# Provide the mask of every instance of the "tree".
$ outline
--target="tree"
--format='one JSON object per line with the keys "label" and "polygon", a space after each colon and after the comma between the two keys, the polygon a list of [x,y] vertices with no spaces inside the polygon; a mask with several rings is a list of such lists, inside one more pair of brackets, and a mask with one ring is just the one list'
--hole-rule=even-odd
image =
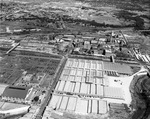
{"label": "tree", "polygon": [[37,102],[39,100],[39,96],[35,96],[33,100],[33,101]]}
{"label": "tree", "polygon": [[144,20],[143,19],[139,17],[135,17],[135,22],[136,20],[135,27],[136,30],[140,30],[144,29]]}

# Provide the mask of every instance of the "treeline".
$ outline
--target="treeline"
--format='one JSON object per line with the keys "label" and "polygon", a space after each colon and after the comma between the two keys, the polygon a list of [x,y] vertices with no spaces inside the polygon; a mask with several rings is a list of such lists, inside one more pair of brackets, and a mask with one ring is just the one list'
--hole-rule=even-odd
{"label": "treeline", "polygon": [[[126,21],[132,21],[136,22],[132,25],[135,29],[135,30],[139,30],[144,29],[144,21],[141,17],[143,16],[137,16],[137,14],[131,13],[125,10],[123,10],[115,14],[119,20],[120,19],[122,18]],[[144,17],[146,17],[145,15]]]}
{"label": "treeline", "polygon": [[150,4],[150,0],[131,0],[131,2],[136,3],[149,4]]}
{"label": "treeline", "polygon": [[[62,19],[64,19],[62,20],[70,23],[72,23],[81,24],[87,26],[85,25],[89,26],[100,27],[108,27],[119,28],[124,26],[119,25],[107,24],[104,23],[106,22],[100,23],[95,22],[95,20],[90,21],[86,20],[79,19],[75,19],[68,16],[64,15]],[[132,25],[126,25],[125,27],[132,27],[135,25],[130,24]]]}

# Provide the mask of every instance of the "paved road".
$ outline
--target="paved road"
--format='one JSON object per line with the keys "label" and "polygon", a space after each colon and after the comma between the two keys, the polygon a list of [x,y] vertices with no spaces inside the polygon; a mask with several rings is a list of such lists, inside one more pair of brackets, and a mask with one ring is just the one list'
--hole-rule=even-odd
{"label": "paved road", "polygon": [[[68,56],[71,52],[71,47],[69,47],[68,51],[65,56],[64,55],[60,62],[56,72],[54,76],[52,84],[51,82],[48,89],[48,92],[46,96],[46,98],[41,107],[40,106],[40,111],[36,117],[36,119],[42,119],[42,117],[47,105],[48,105],[52,95],[52,91],[53,91],[60,77],[62,71],[68,58]],[[71,46],[72,42],[68,45]]]}
{"label": "paved road", "polygon": [[53,81],[54,82],[50,83],[47,93],[46,97],[42,105],[41,105],[39,113],[36,115],[35,119],[42,119],[42,116],[45,110],[47,105],[48,105],[52,95],[52,91],[53,91],[58,81],[62,71],[64,67],[67,60],[67,58],[65,57],[63,57],[60,63],[54,76]]}

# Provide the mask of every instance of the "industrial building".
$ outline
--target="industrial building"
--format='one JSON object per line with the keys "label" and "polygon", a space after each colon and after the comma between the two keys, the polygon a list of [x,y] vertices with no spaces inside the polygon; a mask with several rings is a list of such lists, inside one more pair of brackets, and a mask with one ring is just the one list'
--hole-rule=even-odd
{"label": "industrial building", "polygon": [[83,95],[95,97],[103,97],[104,87],[102,85],[98,84],[91,84],[79,82],[63,81],[59,81],[57,84],[56,89],[55,87],[55,92],[62,93],[67,93],[79,95]]}
{"label": "industrial building", "polygon": [[[122,87],[113,87],[108,85],[110,85],[109,82],[112,82],[113,79],[109,78],[104,78],[104,72],[106,75],[106,71],[108,76],[113,76],[114,77],[119,76],[119,73],[126,74],[130,75],[129,74],[131,73],[131,69],[127,65],[123,64],[107,62],[100,61],[96,60],[78,59],[69,58],[62,73],[58,82],[55,89],[55,92],[60,93],[68,93],[78,95],[90,96],[94,97],[107,98],[112,98],[117,99],[124,100],[124,94],[121,88]],[[123,67],[124,67],[124,69],[120,69]]]}
{"label": "industrial building", "polygon": [[[56,110],[62,112],[68,112],[80,114],[85,115],[92,115],[97,114],[102,115],[107,114],[107,113],[110,109],[109,110],[110,106],[112,109],[112,104],[116,104],[113,102],[117,102],[116,106],[117,105],[120,105],[125,103],[126,102],[125,97],[125,93],[123,87],[122,82],[117,79],[120,75],[130,75],[131,73],[131,69],[127,65],[123,64],[108,62],[101,61],[97,60],[79,59],[68,58],[68,59],[59,79],[59,80],[56,85],[55,89],[50,102],[46,109],[42,119],[51,118],[49,114],[52,110]],[[123,67],[125,69],[120,69]],[[117,85],[112,85],[112,84],[116,84]],[[114,105],[113,108],[115,108]]]}
{"label": "industrial building", "polygon": [[27,113],[30,107],[29,105],[18,104],[5,102],[0,102],[0,114],[4,115],[2,116],[7,116],[7,117],[20,114],[24,114]]}
{"label": "industrial building", "polygon": [[58,81],[56,88],[55,87],[55,92],[60,93],[67,93],[76,95],[80,95],[92,97],[107,98],[117,99],[124,100],[124,96],[123,91],[120,87],[110,87],[99,84],[93,84],[78,82],[65,81],[61,80],[63,81]]}
{"label": "industrial building", "polygon": [[103,62],[94,60],[90,61],[91,60],[77,59],[72,59],[70,58],[67,62],[65,67],[60,78],[60,80],[68,80],[73,81],[73,80],[77,82],[77,81],[81,82],[85,82],[86,79],[87,81],[87,78],[102,78],[103,76]]}
{"label": "industrial building", "polygon": [[107,113],[108,109],[107,102],[99,99],[87,98],[89,99],[80,98],[76,96],[70,96],[58,94],[53,94],[52,98],[46,110],[52,109],[56,109],[56,110],[72,112],[80,114],[103,114]]}
{"label": "industrial building", "polygon": [[32,88],[25,87],[15,86],[7,86],[4,91],[2,95],[1,96],[2,100],[7,100],[11,102],[25,103],[29,103],[28,102],[26,99],[26,98],[29,94],[31,92]]}
{"label": "industrial building", "polygon": [[132,73],[131,69],[128,65],[124,64],[117,63],[107,62],[103,62],[104,70],[107,71],[112,71],[116,72],[120,74],[127,75],[131,75]]}

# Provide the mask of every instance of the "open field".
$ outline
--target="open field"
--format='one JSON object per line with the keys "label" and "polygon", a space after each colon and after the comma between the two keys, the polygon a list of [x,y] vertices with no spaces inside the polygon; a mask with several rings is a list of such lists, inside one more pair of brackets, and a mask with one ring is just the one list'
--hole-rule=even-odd
{"label": "open field", "polygon": [[[0,17],[2,26],[5,30],[5,26],[10,26],[11,29],[16,29],[20,28],[22,29],[39,28],[43,30],[53,29],[54,30],[63,28],[64,29],[69,30],[70,26],[67,25],[68,23],[75,24],[80,27],[80,26],[84,26],[85,30],[87,26],[96,27],[110,27],[114,28],[119,27],[133,27],[137,30],[142,29],[148,29],[150,28],[149,23],[150,23],[149,8],[149,1],[147,1],[147,0],[134,2],[133,0],[128,1],[114,0],[116,1],[102,0],[98,1],[94,0],[67,0],[59,1],[61,0],[53,1],[55,0],[48,1],[50,0],[44,0],[41,4],[41,0],[36,1],[34,0],[31,1],[27,0],[13,0],[14,2],[19,1],[19,4],[15,3],[12,5],[8,3],[2,5]],[[16,22],[14,24],[10,23],[12,22]]]}
{"label": "open field", "polygon": [[21,74],[25,71],[29,74],[45,73],[51,76],[53,76],[55,73],[57,67],[59,63],[60,59],[52,59],[47,57],[34,56],[20,55],[14,55],[14,54],[10,56],[5,56],[0,62],[0,82],[3,83],[9,84],[13,84],[24,74]]}

